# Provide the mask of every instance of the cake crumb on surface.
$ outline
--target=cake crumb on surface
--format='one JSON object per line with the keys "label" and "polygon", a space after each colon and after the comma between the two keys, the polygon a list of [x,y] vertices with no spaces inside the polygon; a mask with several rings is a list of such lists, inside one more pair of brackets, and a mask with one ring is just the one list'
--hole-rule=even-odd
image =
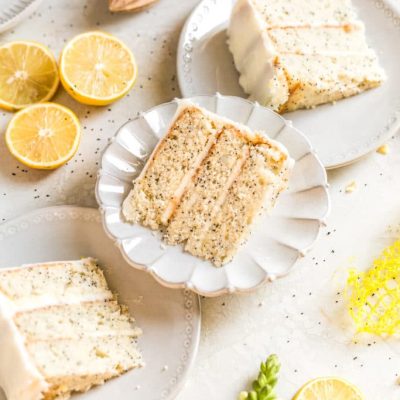
{"label": "cake crumb on surface", "polygon": [[389,146],[386,144],[385,144],[381,145],[381,146],[377,148],[376,152],[382,155],[387,155],[389,152]]}
{"label": "cake crumb on surface", "polygon": [[357,189],[357,185],[355,181],[353,181],[347,185],[345,189],[346,194],[347,193],[351,193],[353,192]]}

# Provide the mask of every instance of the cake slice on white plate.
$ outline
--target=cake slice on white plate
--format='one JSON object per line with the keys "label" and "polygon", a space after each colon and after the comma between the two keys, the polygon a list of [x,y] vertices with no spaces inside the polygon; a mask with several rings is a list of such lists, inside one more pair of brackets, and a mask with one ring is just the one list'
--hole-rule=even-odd
{"label": "cake slice on white plate", "polygon": [[123,214],[128,221],[161,230],[167,243],[173,245],[182,244],[185,250],[194,255],[210,261],[217,266],[225,264],[231,260],[240,246],[247,238],[253,223],[258,214],[273,207],[278,196],[287,186],[288,178],[293,162],[283,145],[269,138],[265,133],[252,131],[244,126],[210,112],[188,101],[181,101],[174,119],[168,131],[154,151],[139,177],[133,183],[133,188],[123,204]]}
{"label": "cake slice on white plate", "polygon": [[349,97],[378,86],[385,80],[385,73],[380,65],[376,54],[367,44],[364,24],[358,19],[357,14],[350,0],[237,0],[233,9],[228,30],[228,42],[237,68],[240,74],[240,83],[244,90],[255,100],[280,112],[292,111],[297,109],[308,108]]}
{"label": "cake slice on white plate", "polygon": [[38,400],[67,399],[75,392],[85,392],[93,386],[103,384],[106,380],[116,377],[129,370],[143,365],[142,358],[136,342],[141,330],[134,325],[134,319],[130,317],[125,307],[120,306],[109,289],[103,273],[94,259],[88,258],[82,260],[25,265],[21,267],[0,270],[0,386],[4,389],[8,400]]}

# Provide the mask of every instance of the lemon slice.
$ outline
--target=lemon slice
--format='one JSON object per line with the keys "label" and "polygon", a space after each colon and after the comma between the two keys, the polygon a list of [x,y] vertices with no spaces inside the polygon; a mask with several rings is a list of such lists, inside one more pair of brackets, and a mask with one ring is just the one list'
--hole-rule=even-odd
{"label": "lemon slice", "polygon": [[7,145],[11,153],[22,163],[32,168],[41,169],[55,169],[71,159],[77,150],[80,142],[81,130],[79,120],[73,112],[65,107],[54,103],[44,103],[30,106],[20,111],[13,117],[8,126],[5,137]]}
{"label": "lemon slice", "polygon": [[295,396],[293,400],[364,400],[364,397],[361,393],[358,388],[346,381],[340,378],[328,377],[326,378],[318,378],[309,382],[304,386],[300,390]]}
{"label": "lemon slice", "polygon": [[9,110],[18,110],[34,103],[48,101],[53,96],[57,89],[59,82],[58,70],[56,61],[50,50],[43,45],[31,42],[17,41],[0,46],[0,107]]}
{"label": "lemon slice", "polygon": [[109,34],[101,32],[88,32],[75,37],[67,44],[62,53],[60,63],[60,71],[61,81],[64,87],[71,96],[81,103],[92,105],[107,105],[121,98],[132,88],[137,76],[137,67],[133,54],[127,46],[116,38]]}

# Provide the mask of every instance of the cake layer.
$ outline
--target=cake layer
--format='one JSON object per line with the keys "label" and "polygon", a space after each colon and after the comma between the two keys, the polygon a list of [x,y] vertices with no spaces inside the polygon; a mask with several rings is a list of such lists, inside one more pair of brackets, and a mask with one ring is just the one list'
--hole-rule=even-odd
{"label": "cake layer", "polygon": [[336,56],[361,53],[364,54],[370,52],[364,37],[365,31],[364,25],[360,23],[354,23],[356,24],[337,27],[328,27],[320,26],[316,27],[294,28],[280,28],[267,30],[266,33],[271,43],[277,53],[291,53],[307,55],[307,54],[326,55],[331,55]]}
{"label": "cake layer", "polygon": [[88,337],[76,339],[64,339],[48,340],[28,341],[26,345],[29,353],[41,373],[45,376],[47,381],[69,375],[74,375],[101,374],[110,372],[116,375],[122,372],[138,366],[142,365],[142,360],[137,348],[136,337],[122,335],[120,336],[92,337]]}
{"label": "cake layer", "polygon": [[[285,73],[277,74],[283,79],[279,81],[283,88],[288,89],[288,100],[280,106],[279,111],[292,111],[301,108],[308,108],[313,106],[338,100],[360,93],[364,90],[379,86],[382,81],[382,74],[376,58],[374,54],[366,55],[352,55],[337,57],[330,57],[318,55],[295,55],[285,54],[278,57],[278,61],[277,69],[281,69]],[[307,64],[307,68],[303,67]]]}
{"label": "cake layer", "polygon": [[71,392],[88,390],[91,386],[103,383],[106,380],[118,376],[122,373],[134,368],[142,366],[142,360],[136,344],[136,337],[124,336],[89,337],[72,340],[47,340],[28,342],[26,346],[27,350],[38,369],[43,375],[50,386],[45,399],[64,398],[68,398]]}
{"label": "cake layer", "polygon": [[116,302],[112,293],[108,288],[102,271],[94,259],[87,258],[77,261],[71,261],[26,265],[22,267],[0,270],[0,343],[4,346],[0,350],[0,384],[6,393],[8,400],[37,400],[68,399],[73,391],[85,391],[95,384],[99,384],[132,368],[142,364],[141,357],[136,344],[136,337],[141,334],[141,330],[135,327],[127,311]]}
{"label": "cake layer", "polygon": [[27,265],[20,268],[12,268],[4,270],[0,270],[0,291],[11,301],[16,309],[30,309],[57,304],[63,304],[78,303],[82,301],[88,301],[112,299],[113,295],[108,289],[104,276],[101,270],[97,265],[94,259],[87,258],[77,261],[56,262],[52,263]]}
{"label": "cake layer", "polygon": [[[277,193],[287,185],[287,174],[291,167],[292,161],[283,146],[270,139],[264,134],[251,132],[248,128],[186,102],[182,114],[191,116],[186,128],[178,133],[184,136],[193,134],[191,127],[199,124],[199,120],[206,120],[209,126],[218,127],[213,143],[197,167],[190,179],[180,175],[181,182],[174,181],[174,185],[184,187],[183,196],[176,198],[169,218],[159,222],[167,242],[172,245],[181,243],[188,252],[212,261],[219,266],[230,260],[234,253],[245,237],[255,216],[262,208],[264,198],[268,204],[272,204]],[[218,233],[218,240],[222,242],[220,247],[228,249],[220,252],[216,246],[203,245],[216,221],[225,219],[221,214],[227,212],[236,214],[246,228],[236,237],[227,237]],[[163,174],[171,168],[161,165],[167,161],[161,149],[151,161],[154,172],[154,190],[170,193],[169,187],[160,184],[161,180],[156,177]],[[249,203],[251,211],[240,204],[230,200],[231,190],[246,193],[243,201]],[[252,198],[250,192],[245,188],[251,176],[260,183],[254,186],[256,201]],[[174,151],[178,154],[193,151],[186,146],[185,141],[180,140]],[[132,204],[141,200],[136,198],[137,193],[134,188],[127,200]],[[174,165],[175,170],[180,170],[179,165]],[[254,162],[247,163],[250,156]],[[201,130],[196,134],[203,135]],[[233,243],[224,243],[231,240]]]}
{"label": "cake layer", "polygon": [[184,196],[173,218],[167,228],[166,235],[166,239],[169,244],[175,244],[180,243],[186,240],[191,236],[200,234],[207,229],[214,215],[218,210],[221,203],[224,199],[229,188],[240,173],[243,164],[248,155],[248,141],[244,138],[242,133],[233,127],[228,127],[223,129],[223,133],[219,137],[218,141],[211,150],[209,155],[202,164],[196,177]]}
{"label": "cake layer", "polygon": [[235,65],[240,74],[240,84],[251,99],[281,112],[296,110],[342,99],[380,85],[385,79],[385,74],[379,63],[375,52],[369,48],[365,36],[364,24],[357,19],[350,0],[329,1],[325,0],[237,0],[232,13],[228,30],[229,46],[234,58]]}
{"label": "cake layer", "polygon": [[231,187],[218,213],[213,216],[212,222],[204,234],[190,237],[186,244],[185,249],[195,255],[212,261],[215,265],[220,266],[230,261],[240,245],[248,235],[251,224],[264,207],[268,208],[272,207],[278,195],[286,186],[288,170],[282,164],[279,169],[268,147],[262,145],[250,148],[250,156],[245,162],[241,173]]}
{"label": "cake layer", "polygon": [[241,3],[247,2],[251,2],[259,13],[267,27],[276,27],[320,25],[345,25],[352,22],[357,16],[350,0],[256,0],[238,0],[239,8]]}
{"label": "cake layer", "polygon": [[121,312],[121,308],[116,301],[97,301],[71,305],[52,306],[35,310],[17,313],[14,318],[14,322],[19,330],[26,340],[37,340],[45,338],[49,340],[68,338],[78,338],[89,335],[94,337],[112,335],[125,335],[136,336],[140,335],[141,330],[133,325],[133,320],[128,313]]}
{"label": "cake layer", "polygon": [[124,201],[123,210],[124,215],[127,220],[136,223],[140,223],[151,228],[156,229],[167,222],[174,211],[188,185],[219,134],[219,127],[203,113],[195,108],[186,108],[178,113],[176,119],[165,137],[156,148],[146,165],[140,177],[134,181],[134,186],[128,198]]}

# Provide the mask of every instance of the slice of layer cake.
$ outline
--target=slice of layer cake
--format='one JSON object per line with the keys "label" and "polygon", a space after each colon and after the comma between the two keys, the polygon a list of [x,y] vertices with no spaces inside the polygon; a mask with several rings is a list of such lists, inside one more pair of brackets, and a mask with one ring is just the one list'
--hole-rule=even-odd
{"label": "slice of layer cake", "polygon": [[92,386],[103,384],[106,380],[116,377],[133,368],[142,366],[142,359],[136,343],[137,338],[141,333],[125,308],[120,306],[109,289],[101,270],[93,259],[88,258],[77,261],[57,262],[31,265],[15,268],[0,270],[0,385],[5,390],[8,400],[37,400],[68,399],[72,393],[88,391]]}
{"label": "slice of layer cake", "polygon": [[146,165],[139,178],[134,181],[134,187],[129,196],[124,203],[124,214],[128,221],[140,223],[153,229],[157,229],[168,221],[188,184],[190,182],[220,133],[220,129],[216,122],[206,116],[198,109],[194,107],[187,107],[176,117],[168,133],[156,148]]}
{"label": "slice of layer cake", "polygon": [[269,147],[264,145],[250,146],[248,155],[237,178],[224,194],[224,198],[219,204],[218,211],[213,214],[204,230],[199,227],[194,229],[184,248],[194,255],[210,260],[217,266],[221,266],[232,259],[239,246],[249,234],[253,221],[263,208],[272,208],[280,192],[286,188],[286,176],[282,182],[284,172],[280,169],[275,169],[273,158]]}
{"label": "slice of layer cake", "polygon": [[253,99],[280,112],[291,111],[302,108],[309,108],[317,105],[342,99],[380,85],[385,80],[385,74],[380,66],[375,52],[369,48],[366,40],[364,24],[359,20],[350,0],[277,0],[237,0],[233,10],[228,31],[230,49],[233,55],[235,64],[240,74],[240,83],[243,88]]}
{"label": "slice of layer cake", "polygon": [[[282,145],[268,138],[265,134],[252,132],[247,128],[196,106],[188,102],[182,102],[172,125],[164,138],[154,152],[140,177],[134,183],[134,187],[124,203],[123,212],[127,220],[163,230],[166,243],[173,245],[182,244],[188,252],[213,262],[217,267],[230,261],[249,233],[250,227],[256,217],[262,210],[271,208],[280,192],[286,188],[292,161]],[[189,143],[206,143],[201,150]],[[173,149],[164,144],[173,140],[177,144]],[[187,160],[197,158],[196,162],[192,162],[188,171]]]}

